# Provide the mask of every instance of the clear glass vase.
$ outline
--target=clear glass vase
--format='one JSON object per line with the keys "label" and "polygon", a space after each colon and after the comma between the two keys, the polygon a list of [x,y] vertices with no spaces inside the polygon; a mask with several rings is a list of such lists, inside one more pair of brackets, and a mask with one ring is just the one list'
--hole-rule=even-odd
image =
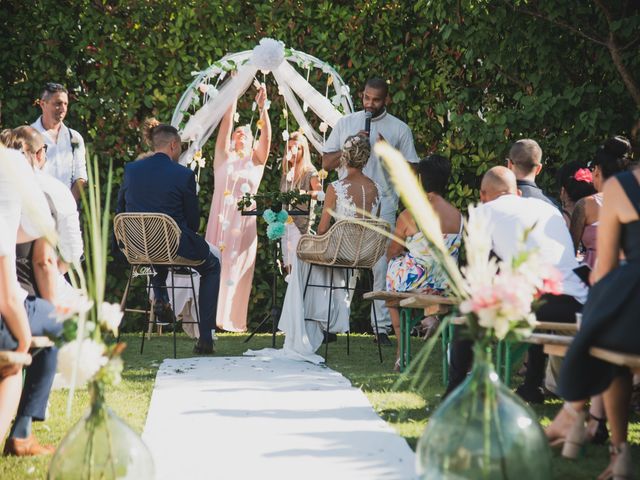
{"label": "clear glass vase", "polygon": [[89,385],[91,404],[90,410],[67,434],[58,447],[50,464],[47,479],[52,480],[85,480],[102,479],[106,480],[121,479],[152,480],[155,476],[153,460],[150,452],[138,434],[105,405],[103,387],[95,382]]}
{"label": "clear glass vase", "polygon": [[417,447],[416,455],[418,471],[421,479],[462,479],[485,480],[491,479],[544,480],[551,478],[551,455],[547,440],[534,414],[529,407],[500,381],[492,363],[491,349],[477,344],[474,348],[474,366],[470,375],[438,408],[431,417]]}

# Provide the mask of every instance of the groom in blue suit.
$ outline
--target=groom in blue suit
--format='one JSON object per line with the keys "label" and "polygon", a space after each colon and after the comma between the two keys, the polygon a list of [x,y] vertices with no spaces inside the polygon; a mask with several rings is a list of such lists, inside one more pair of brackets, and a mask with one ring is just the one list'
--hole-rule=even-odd
{"label": "groom in blue suit", "polygon": [[[166,214],[173,218],[182,231],[177,254],[191,260],[202,260],[203,263],[193,268],[200,274],[199,303],[200,322],[199,327],[200,337],[194,348],[194,353],[203,354],[213,353],[212,330],[215,326],[220,276],[220,262],[213,254],[204,238],[196,233],[199,227],[200,219],[194,172],[176,162],[181,154],[181,140],[178,132],[173,126],[161,124],[152,130],[151,141],[154,154],[126,165],[122,184],[119,192],[116,213],[127,212],[145,212]],[[160,308],[169,309],[169,299],[166,287],[167,268],[158,266],[152,280],[156,302],[160,301]]]}

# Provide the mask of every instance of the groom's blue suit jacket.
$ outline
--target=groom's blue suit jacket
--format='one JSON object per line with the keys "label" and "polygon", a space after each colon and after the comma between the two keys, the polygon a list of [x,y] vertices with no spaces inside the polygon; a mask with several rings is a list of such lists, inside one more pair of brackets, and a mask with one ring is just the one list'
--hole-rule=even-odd
{"label": "groom's blue suit jacket", "polygon": [[130,163],[125,166],[124,177],[118,196],[116,213],[127,212],[138,212],[161,213],[166,214],[173,218],[182,231],[177,253],[182,257],[193,260],[205,260],[209,252],[209,247],[205,240],[195,232],[199,229],[200,220],[195,178],[193,171],[171,160],[169,156],[163,153],[157,153],[151,156]]}

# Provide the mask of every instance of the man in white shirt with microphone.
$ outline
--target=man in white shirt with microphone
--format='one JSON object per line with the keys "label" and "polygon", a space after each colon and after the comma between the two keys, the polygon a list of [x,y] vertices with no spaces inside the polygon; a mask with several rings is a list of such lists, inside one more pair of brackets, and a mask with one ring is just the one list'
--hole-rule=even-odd
{"label": "man in white shirt with microphone", "polygon": [[[322,162],[323,168],[328,171],[337,169],[340,176],[342,176],[339,163],[342,146],[348,137],[355,134],[368,137],[372,146],[379,140],[384,140],[400,151],[410,163],[418,163],[420,159],[415,150],[412,133],[408,125],[386,111],[386,106],[390,101],[387,82],[380,78],[373,77],[366,82],[362,96],[362,100],[364,109],[345,116],[338,121],[324,144]],[[382,164],[372,148],[371,155],[362,172],[378,184],[381,203],[380,218],[390,223],[391,227],[395,227],[398,197]],[[392,327],[388,311],[383,301],[374,301],[379,333],[379,340],[382,345],[391,346],[387,333]],[[384,255],[374,267],[374,290],[385,290],[385,279],[388,259]],[[373,327],[374,316],[372,312],[371,322]]]}

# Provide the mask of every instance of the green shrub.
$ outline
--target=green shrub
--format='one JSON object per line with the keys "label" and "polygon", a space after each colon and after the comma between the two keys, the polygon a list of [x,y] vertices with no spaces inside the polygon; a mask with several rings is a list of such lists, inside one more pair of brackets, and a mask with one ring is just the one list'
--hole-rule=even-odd
{"label": "green shrub", "polygon": [[[523,137],[537,138],[546,154],[541,184],[554,191],[553,173],[557,166],[571,159],[589,159],[605,136],[630,133],[639,120],[640,99],[631,95],[640,75],[640,59],[636,37],[640,24],[638,7],[610,7],[611,22],[593,2],[453,0],[329,1],[270,0],[259,2],[244,0],[97,0],[61,1],[45,0],[38,2],[1,2],[0,13],[2,44],[0,79],[1,124],[5,128],[32,122],[39,114],[34,102],[45,81],[59,81],[70,88],[72,101],[67,123],[81,132],[106,167],[113,160],[115,185],[120,182],[124,165],[142,151],[139,128],[144,118],[153,115],[167,122],[180,96],[192,79],[191,72],[203,69],[227,53],[251,49],[261,37],[271,36],[334,65],[356,94],[370,75],[381,75],[390,81],[392,101],[389,110],[412,126],[418,151],[421,156],[438,150],[450,156],[455,170],[449,196],[460,208],[477,199],[479,178],[491,166],[503,162],[510,142]],[[263,228],[259,228],[261,238],[249,317],[260,319],[269,307],[270,290],[269,251]],[[206,170],[201,179],[202,228],[206,221],[213,185],[213,174]],[[115,300],[122,294],[126,275],[112,267],[107,289]],[[274,142],[270,163],[282,153],[282,120],[274,119]],[[613,64],[610,48],[593,40],[608,40],[610,31],[619,46],[619,66]],[[277,189],[279,171],[266,169],[261,190]],[[356,329],[367,328],[366,307],[358,306],[354,313]],[[272,85],[273,113],[281,101]],[[212,158],[212,145],[206,147],[205,156]],[[622,70],[628,73],[627,85],[621,79]]]}

